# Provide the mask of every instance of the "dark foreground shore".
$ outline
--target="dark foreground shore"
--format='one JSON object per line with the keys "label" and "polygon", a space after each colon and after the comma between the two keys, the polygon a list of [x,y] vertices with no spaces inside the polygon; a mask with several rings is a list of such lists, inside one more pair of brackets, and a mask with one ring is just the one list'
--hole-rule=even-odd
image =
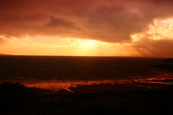
{"label": "dark foreground shore", "polygon": [[89,85],[84,85],[76,87],[72,87],[70,88],[73,93],[65,90],[58,91],[53,93],[49,91],[35,88],[28,88],[18,83],[11,83],[7,82],[0,84],[0,101],[1,109],[0,114],[11,115],[65,115],[69,114],[76,115],[101,114],[112,115],[110,114],[119,115],[127,115],[131,114],[136,115],[144,115],[149,114],[155,115],[160,114],[164,115],[173,114],[172,106],[173,100],[173,85],[165,85],[149,83],[143,84],[145,83],[133,84],[111,84]]}
{"label": "dark foreground shore", "polygon": [[[32,88],[26,87],[19,83],[5,82],[0,84],[0,115],[70,115],[86,115],[93,114],[97,115],[101,114],[110,115],[156,115],[160,114],[163,115],[173,115],[172,103],[173,105],[173,80],[171,75],[169,78],[161,79],[153,79],[148,82],[135,82],[120,84],[103,83],[99,84],[82,85],[72,86],[67,90],[64,89],[56,92],[53,92],[49,90],[36,88]],[[34,71],[28,67],[33,67],[33,62],[30,64],[31,66],[27,66],[31,60],[24,64],[18,65],[16,58],[13,62],[8,61],[5,56],[4,60],[7,60],[1,62],[2,67],[1,72],[1,79],[7,80],[8,77],[12,75],[37,75],[37,73],[42,73],[43,75],[47,75],[53,71],[57,71],[57,66],[53,67],[55,69],[47,69],[47,64],[53,65],[54,62],[50,63],[45,63],[45,69],[41,67],[40,71]],[[163,62],[159,64],[155,64],[151,66],[158,71],[169,72],[173,72],[172,68],[173,66],[173,59],[168,59]],[[74,70],[81,72],[84,70],[88,70],[87,73],[93,72],[89,70],[90,66],[85,66],[89,63],[83,63],[84,66],[74,66]],[[106,76],[109,74],[98,73],[106,66],[101,66],[101,68],[93,74]],[[143,70],[149,66],[142,66],[140,70],[145,72],[143,73],[149,73]],[[105,73],[111,73],[111,71],[105,71]],[[83,69],[81,70],[77,67],[83,67]],[[57,60],[57,65],[59,64],[58,58]],[[61,70],[62,73],[67,71]],[[114,68],[114,66],[110,66],[110,68]],[[40,62],[35,64],[40,65]],[[70,66],[70,71],[73,66]],[[140,67],[140,66],[135,66],[135,68]],[[137,61],[134,58],[134,62],[133,63]],[[98,66],[100,64],[94,63]],[[92,65],[91,67],[97,68]],[[47,74],[43,71],[46,70]],[[74,65],[73,63],[68,65]],[[133,65],[131,63],[130,67]],[[29,71],[30,69],[33,73]],[[131,70],[136,71],[135,69]],[[121,71],[125,73],[127,72]],[[101,64],[102,65],[106,64]]]}

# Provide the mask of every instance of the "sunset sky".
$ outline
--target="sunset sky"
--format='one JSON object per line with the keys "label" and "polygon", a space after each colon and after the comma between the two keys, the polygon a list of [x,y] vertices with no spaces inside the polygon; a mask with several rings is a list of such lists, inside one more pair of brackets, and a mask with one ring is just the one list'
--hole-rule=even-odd
{"label": "sunset sky", "polygon": [[77,56],[131,56],[154,57],[173,57],[173,0],[0,0],[0,54],[25,55],[44,55]]}

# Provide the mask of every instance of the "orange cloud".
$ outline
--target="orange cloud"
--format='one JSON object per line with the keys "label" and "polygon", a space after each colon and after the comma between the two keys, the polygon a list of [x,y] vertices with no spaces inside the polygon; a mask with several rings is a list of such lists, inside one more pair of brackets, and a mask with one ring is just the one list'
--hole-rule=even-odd
{"label": "orange cloud", "polygon": [[[99,41],[96,43],[101,43],[101,42],[109,44],[109,45],[104,46],[100,44],[98,45],[97,50],[93,49],[89,53],[79,54],[82,55],[122,55],[129,56],[133,55],[150,56],[170,56],[171,51],[168,49],[172,48],[172,40],[167,38],[171,38],[170,33],[172,33],[168,30],[166,34],[162,34],[167,30],[167,24],[160,22],[156,22],[159,23],[156,27],[152,26],[152,33],[150,25],[155,25],[154,20],[158,19],[162,20],[166,18],[172,17],[173,11],[173,2],[170,0],[67,0],[0,0],[0,35],[6,36],[0,39],[1,44],[5,41],[10,42],[6,45],[1,46],[1,51],[12,52],[16,54],[36,54],[36,52],[39,54],[57,54],[68,55],[78,55],[80,48],[76,48],[76,47],[72,50],[63,46],[66,50],[62,49],[58,49],[49,47],[47,46],[54,46],[54,43],[48,43],[54,39],[65,39],[59,42],[65,42],[70,46],[66,38],[70,38],[79,39],[84,41],[89,39],[95,41]],[[29,41],[25,41],[26,34],[30,36]],[[45,41],[44,37],[49,38],[45,44],[42,42]],[[37,36],[43,36],[43,38],[39,38],[39,42]],[[144,33],[149,30],[151,34]],[[11,39],[12,38],[16,38],[15,42]],[[156,28],[165,28],[163,29],[157,30]],[[13,45],[13,50],[9,48]],[[47,49],[47,53],[43,52]],[[31,44],[32,41],[32,45],[25,45],[27,44]],[[80,52],[87,52],[84,50]],[[162,53],[157,52],[160,50]],[[39,53],[40,50],[43,53]],[[163,51],[159,49],[164,49]]]}
{"label": "orange cloud", "polygon": [[162,20],[158,19],[154,20],[154,24],[152,25],[150,25],[150,29],[148,31],[140,33],[137,34],[132,36],[132,37],[134,41],[132,44],[132,45],[142,56],[159,57],[173,57],[173,49],[172,51],[173,45],[173,19],[171,18]]}
{"label": "orange cloud", "polygon": [[146,30],[149,24],[153,24],[153,19],[163,17],[167,17],[172,15],[172,2],[167,0],[163,2],[163,1],[156,2],[155,0],[149,1],[151,0],[109,0],[111,1],[103,0],[70,0],[66,1],[62,0],[24,0],[26,1],[20,0],[1,0],[0,3],[0,20],[1,28],[0,34],[3,35],[14,36],[18,36],[26,34],[35,35],[58,35],[68,37],[72,37],[87,38],[104,41],[111,42],[129,42],[131,34],[134,34]]}

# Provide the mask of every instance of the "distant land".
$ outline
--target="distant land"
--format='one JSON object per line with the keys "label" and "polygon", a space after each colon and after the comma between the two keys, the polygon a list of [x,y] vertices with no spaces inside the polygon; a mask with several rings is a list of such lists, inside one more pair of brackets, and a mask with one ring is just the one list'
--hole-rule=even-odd
{"label": "distant land", "polygon": [[15,55],[9,54],[0,54],[0,56],[13,56]]}
{"label": "distant land", "polygon": [[167,59],[171,60],[172,59],[173,61],[173,58],[169,58],[168,56],[168,58],[164,57],[149,57],[135,56],[80,56],[66,55],[21,55],[7,54],[0,54],[0,56],[20,56],[18,57],[22,56],[27,57],[25,56],[32,57],[101,57],[102,58],[106,57],[111,58],[109,57],[114,58],[157,58],[160,59],[158,58],[163,59]]}

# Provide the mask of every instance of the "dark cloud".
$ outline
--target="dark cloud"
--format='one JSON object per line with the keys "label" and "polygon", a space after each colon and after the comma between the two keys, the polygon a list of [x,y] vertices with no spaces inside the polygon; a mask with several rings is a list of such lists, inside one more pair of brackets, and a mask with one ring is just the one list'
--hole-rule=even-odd
{"label": "dark cloud", "polygon": [[91,30],[92,35],[103,40],[106,39],[107,39],[114,42],[128,41],[130,39],[130,35],[136,33],[140,32],[146,29],[151,22],[152,24],[152,18],[148,18],[146,19],[140,14],[141,12],[136,9],[136,11],[132,9],[128,9],[127,6],[122,6],[118,4],[118,5],[103,7],[99,7],[89,18],[89,20],[90,28],[94,30],[95,30],[93,34]]}
{"label": "dark cloud", "polygon": [[24,34],[39,35],[60,35],[68,37],[72,37],[89,38],[109,42],[130,42],[130,35],[146,30],[148,27],[148,25],[153,23],[153,19],[158,18],[164,18],[172,16],[173,12],[173,7],[172,9],[173,2],[170,0],[0,0],[0,34],[4,35],[13,36],[19,36]]}
{"label": "dark cloud", "polygon": [[47,26],[45,27],[56,28],[62,28],[73,29],[74,28],[75,30],[76,27],[72,22],[68,21],[58,18],[51,17],[50,20],[50,22],[44,26]]}
{"label": "dark cloud", "polygon": [[133,45],[133,46],[139,53],[140,54],[143,56],[154,57],[173,57],[173,49],[172,51],[173,45],[173,39],[167,39],[157,40],[153,40],[145,38],[145,40],[143,37],[143,39]]}

